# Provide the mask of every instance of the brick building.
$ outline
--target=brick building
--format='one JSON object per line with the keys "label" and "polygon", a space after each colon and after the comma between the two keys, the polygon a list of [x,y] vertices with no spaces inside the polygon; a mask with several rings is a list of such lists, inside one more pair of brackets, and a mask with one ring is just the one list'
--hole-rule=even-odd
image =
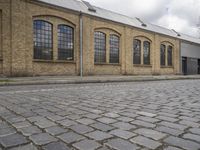
{"label": "brick building", "polygon": [[7,76],[25,76],[48,75],[79,75],[83,73],[83,75],[99,75],[103,74],[122,75],[148,75],[152,74],[156,75],[165,74],[180,74],[182,69],[180,62],[181,58],[180,49],[180,44],[182,40],[190,42],[196,41],[200,44],[200,41],[186,36],[183,39],[180,34],[173,30],[171,30],[147,23],[139,18],[132,18],[90,5],[89,2],[72,0],[0,0],[0,74]]}

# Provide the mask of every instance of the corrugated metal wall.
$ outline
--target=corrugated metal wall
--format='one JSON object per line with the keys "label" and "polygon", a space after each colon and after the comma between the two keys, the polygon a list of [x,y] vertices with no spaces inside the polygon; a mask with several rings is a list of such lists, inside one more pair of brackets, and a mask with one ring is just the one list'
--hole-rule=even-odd
{"label": "corrugated metal wall", "polygon": [[187,58],[187,74],[190,75],[194,74],[198,74],[198,59],[192,58]]}
{"label": "corrugated metal wall", "polygon": [[200,60],[200,45],[196,45],[195,43],[195,45],[184,42],[181,42],[181,56],[184,57],[195,58],[199,58]]}

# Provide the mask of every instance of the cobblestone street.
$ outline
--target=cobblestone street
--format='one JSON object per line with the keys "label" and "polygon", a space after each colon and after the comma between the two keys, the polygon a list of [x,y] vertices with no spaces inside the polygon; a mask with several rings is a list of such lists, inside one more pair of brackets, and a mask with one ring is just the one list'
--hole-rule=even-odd
{"label": "cobblestone street", "polygon": [[26,86],[4,86],[0,87],[0,150],[6,149],[11,150],[111,150],[146,150],[150,149],[163,150],[200,150],[200,80],[181,80],[179,81],[134,82],[121,83],[91,84],[44,85]]}

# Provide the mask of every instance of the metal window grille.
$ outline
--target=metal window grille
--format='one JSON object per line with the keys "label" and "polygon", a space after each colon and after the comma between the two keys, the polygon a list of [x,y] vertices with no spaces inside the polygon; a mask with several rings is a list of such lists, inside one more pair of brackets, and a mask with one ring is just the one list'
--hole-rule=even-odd
{"label": "metal window grille", "polygon": [[172,48],[173,50],[172,46],[168,46],[168,66],[172,66],[173,65],[172,58]]}
{"label": "metal window grille", "polygon": [[141,64],[141,41],[136,39],[135,39],[133,43],[133,63],[136,64]]}
{"label": "metal window grille", "polygon": [[52,24],[49,23],[45,21],[39,20],[35,20],[34,23],[34,59],[40,59],[49,60],[53,59],[53,52],[52,29]]}
{"label": "metal window grille", "polygon": [[58,25],[58,59],[61,60],[74,60],[74,30],[73,28],[66,25]]}
{"label": "metal window grille", "polygon": [[144,52],[143,51],[144,58],[144,64],[146,65],[150,65],[150,42],[146,41],[143,42],[143,46]]}
{"label": "metal window grille", "polygon": [[95,48],[95,57],[94,59],[95,63],[105,63],[106,61],[106,34],[105,34],[101,32],[95,32],[94,35],[94,40],[95,44],[94,42]]}
{"label": "metal window grille", "polygon": [[110,63],[119,63],[119,37],[115,35],[110,35]]}
{"label": "metal window grille", "polygon": [[161,43],[160,54],[160,62],[161,66],[165,66],[165,52],[166,46],[162,44]]}

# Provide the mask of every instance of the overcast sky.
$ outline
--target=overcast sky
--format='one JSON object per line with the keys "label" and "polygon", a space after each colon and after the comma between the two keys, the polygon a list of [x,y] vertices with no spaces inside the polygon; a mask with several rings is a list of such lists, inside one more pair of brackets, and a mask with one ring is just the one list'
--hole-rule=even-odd
{"label": "overcast sky", "polygon": [[127,15],[131,17],[139,17],[145,19],[149,22],[158,25],[166,27],[170,29],[175,29],[176,31],[184,33],[192,36],[199,37],[200,37],[200,33],[197,27],[198,21],[200,24],[199,20],[200,14],[200,0],[86,0],[88,1],[92,4],[96,6],[97,6],[117,12],[123,14]]}

